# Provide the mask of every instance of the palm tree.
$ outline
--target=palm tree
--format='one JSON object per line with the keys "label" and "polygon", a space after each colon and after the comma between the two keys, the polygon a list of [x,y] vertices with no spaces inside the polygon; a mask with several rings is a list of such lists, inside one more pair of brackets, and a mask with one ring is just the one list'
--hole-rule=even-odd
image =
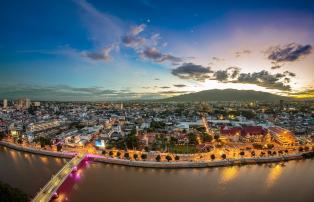
{"label": "palm tree", "polygon": [[136,161],[138,157],[138,154],[135,153],[134,155],[133,153],[133,157]]}
{"label": "palm tree", "polygon": [[262,151],[260,154],[262,158],[265,154],[266,153]]}
{"label": "palm tree", "polygon": [[210,157],[212,161],[213,160],[215,159],[215,155],[213,154],[212,153]]}
{"label": "palm tree", "polygon": [[179,161],[180,157],[179,156],[175,156],[175,160],[178,161]]}
{"label": "palm tree", "polygon": [[267,152],[269,156],[272,155],[272,151],[268,150],[268,152]]}
{"label": "palm tree", "polygon": [[129,153],[124,153],[124,158],[129,159]]}
{"label": "palm tree", "polygon": [[246,152],[242,151],[239,153],[241,157],[242,159],[243,157],[245,154],[245,153]]}
{"label": "palm tree", "polygon": [[251,154],[252,157],[255,157],[255,151],[252,151]]}
{"label": "palm tree", "polygon": [[113,157],[113,151],[110,151],[109,154],[110,157]]}
{"label": "palm tree", "polygon": [[222,159],[226,159],[226,154],[222,154],[221,157]]}

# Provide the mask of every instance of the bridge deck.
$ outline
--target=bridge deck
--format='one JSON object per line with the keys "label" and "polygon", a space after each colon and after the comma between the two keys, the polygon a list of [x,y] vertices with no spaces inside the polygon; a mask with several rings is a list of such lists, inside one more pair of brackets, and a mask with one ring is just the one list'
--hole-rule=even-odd
{"label": "bridge deck", "polygon": [[52,198],[54,194],[57,190],[62,184],[68,176],[72,171],[74,167],[79,165],[85,157],[86,155],[79,154],[76,156],[62,167],[62,169],[55,175],[51,178],[51,179],[37,194],[33,200],[33,202],[47,202]]}

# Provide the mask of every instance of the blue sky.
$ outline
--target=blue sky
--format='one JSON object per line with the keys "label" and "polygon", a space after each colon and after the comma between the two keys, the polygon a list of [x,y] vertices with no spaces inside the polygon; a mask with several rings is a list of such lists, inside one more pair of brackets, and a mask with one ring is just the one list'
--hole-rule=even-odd
{"label": "blue sky", "polygon": [[229,88],[258,90],[292,96],[312,96],[314,83],[312,70],[314,59],[312,49],[314,41],[314,3],[310,1],[169,1],[138,0],[128,1],[66,0],[31,0],[27,1],[3,0],[0,9],[0,24],[1,28],[0,39],[0,97],[14,98],[23,97],[44,100],[101,100],[158,98],[216,88],[220,89]]}

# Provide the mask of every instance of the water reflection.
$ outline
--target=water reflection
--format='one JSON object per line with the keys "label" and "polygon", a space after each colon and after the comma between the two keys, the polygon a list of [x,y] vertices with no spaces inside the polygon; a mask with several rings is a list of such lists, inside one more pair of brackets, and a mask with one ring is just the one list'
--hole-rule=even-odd
{"label": "water reflection", "polygon": [[62,163],[58,165],[55,163],[57,158],[50,157],[32,154],[18,151],[0,146],[0,181],[5,182],[9,184],[22,190],[32,197],[38,190],[46,184],[53,174],[57,173],[64,164],[66,160],[58,159]]}
{"label": "water reflection", "polygon": [[283,169],[281,165],[278,164],[273,167],[271,168],[270,169],[269,173],[266,179],[266,184],[267,188],[268,188],[272,187],[279,178],[281,175],[283,171]]}
{"label": "water reflection", "polygon": [[40,156],[40,160],[46,165],[48,164],[48,158],[45,156]]}
{"label": "water reflection", "polygon": [[233,166],[231,167],[227,167],[222,170],[222,172],[220,176],[219,184],[224,184],[228,183],[233,180],[238,176],[239,172],[239,167]]}

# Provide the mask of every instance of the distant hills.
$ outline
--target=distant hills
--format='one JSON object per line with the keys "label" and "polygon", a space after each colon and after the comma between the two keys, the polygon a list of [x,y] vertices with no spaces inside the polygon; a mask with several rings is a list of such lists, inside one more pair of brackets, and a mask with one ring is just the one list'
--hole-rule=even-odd
{"label": "distant hills", "polygon": [[207,90],[194,93],[186,94],[163,99],[165,101],[185,102],[206,101],[261,101],[278,102],[281,100],[293,100],[293,98],[282,96],[277,95],[265,92],[250,90],[244,90],[226,89],[222,90],[216,89],[212,89],[214,90]]}

